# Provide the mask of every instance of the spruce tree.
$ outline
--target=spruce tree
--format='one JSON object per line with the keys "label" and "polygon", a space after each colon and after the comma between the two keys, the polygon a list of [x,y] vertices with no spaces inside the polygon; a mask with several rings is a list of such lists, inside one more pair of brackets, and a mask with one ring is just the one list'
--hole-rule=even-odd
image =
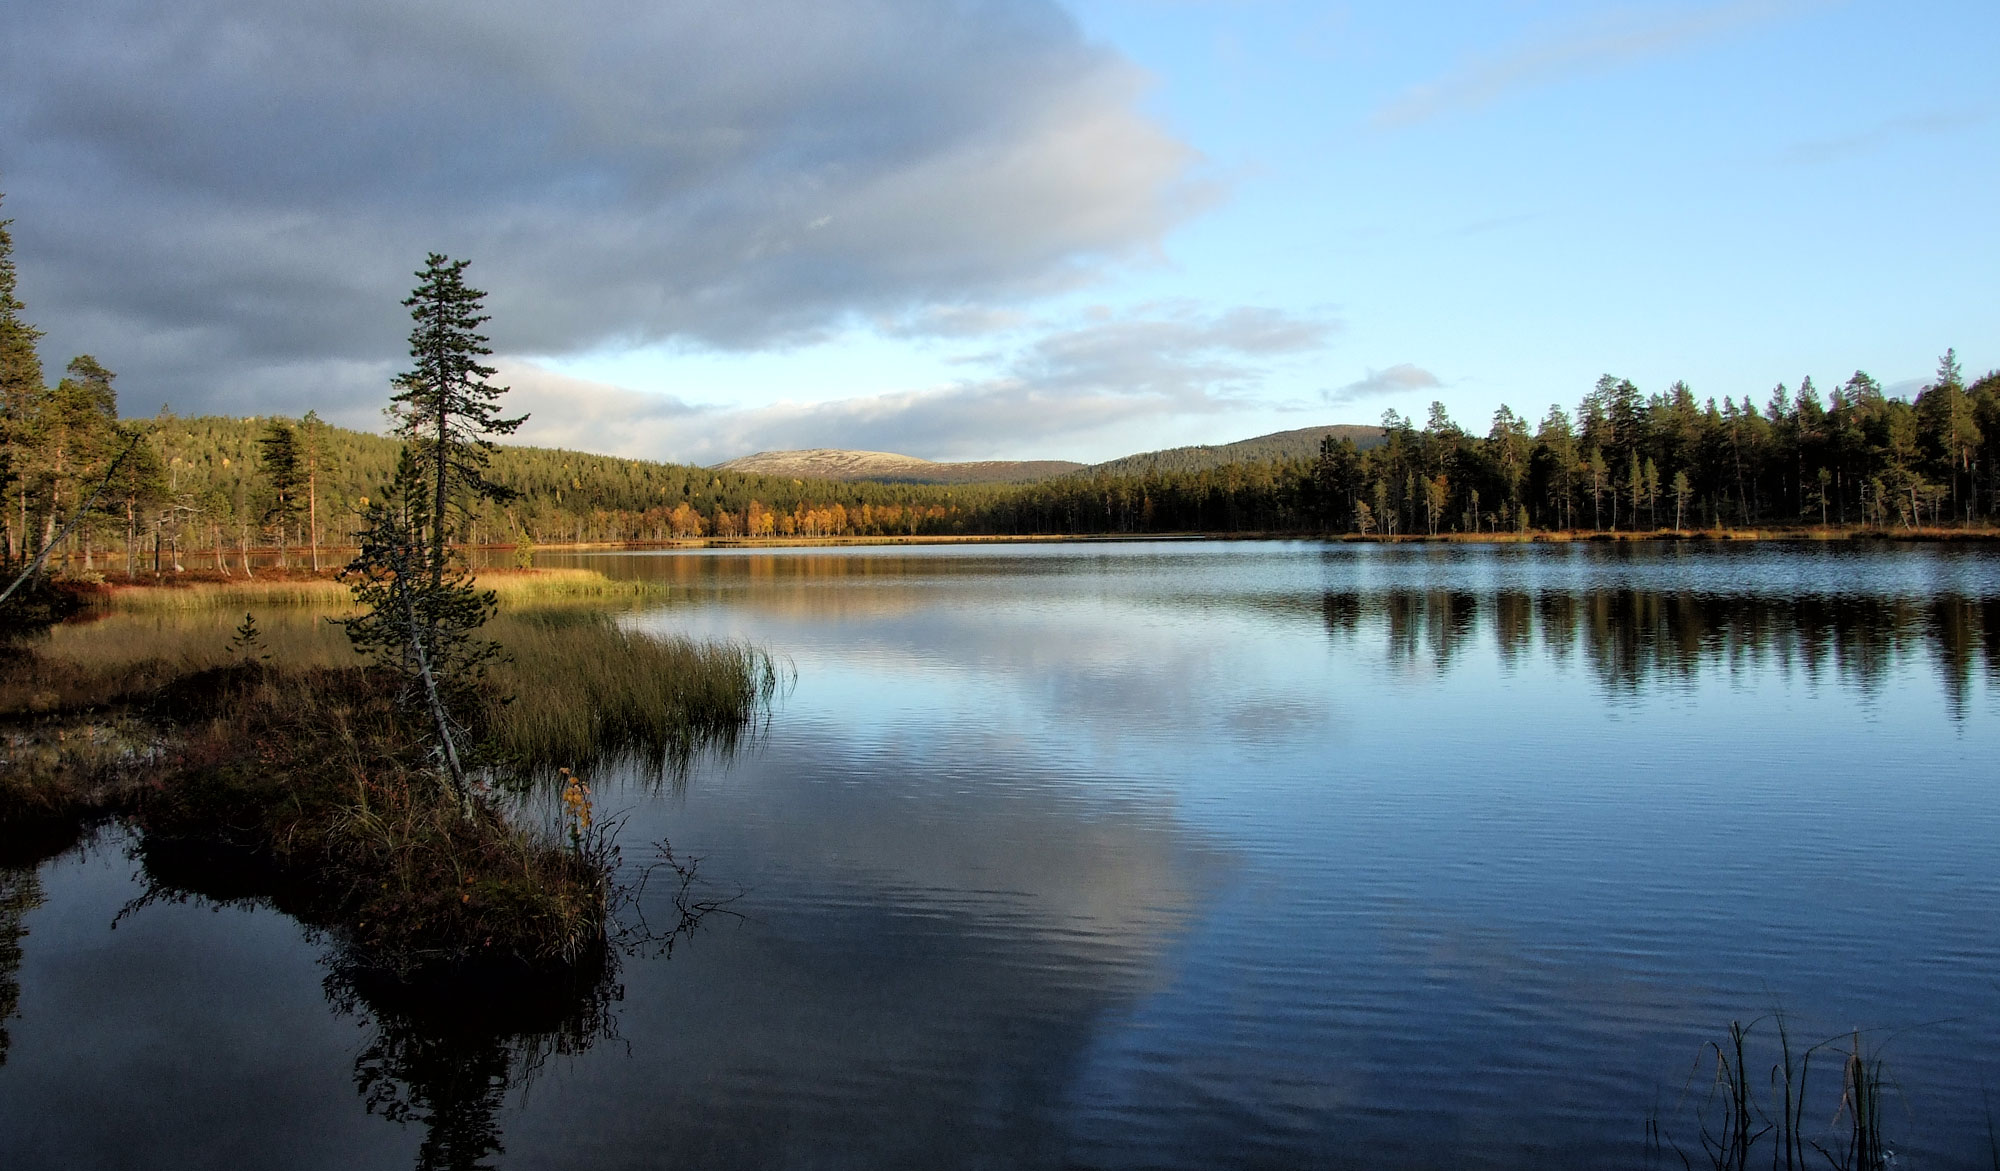
{"label": "spruce tree", "polygon": [[303,462],[297,434],[285,420],[274,418],[268,422],[258,441],[261,469],[267,493],[262,519],[264,526],[275,531],[279,568],[287,567],[287,531],[297,523],[300,507],[299,495],[304,482]]}
{"label": "spruce tree", "polygon": [[342,620],[353,646],[402,679],[407,700],[425,712],[437,737],[439,753],[455,797],[468,817],[473,812],[466,780],[467,755],[459,750],[468,730],[462,714],[476,702],[476,690],[488,663],[499,654],[497,645],[476,635],[497,605],[493,592],[477,590],[468,568],[455,564],[436,579],[428,572],[426,543],[419,510],[430,496],[423,471],[405,447],[394,480],[365,508],[357,556],[341,573],[362,608],[357,616]]}
{"label": "spruce tree", "polygon": [[[36,346],[42,334],[24,319],[25,306],[17,297],[17,275],[12,253],[11,220],[0,220],[0,525],[6,529],[5,554],[9,563],[26,556],[28,491],[27,476],[38,420],[47,392]],[[15,506],[8,506],[10,493]]]}
{"label": "spruce tree", "polygon": [[501,418],[496,404],[507,388],[488,382],[497,371],[479,360],[492,352],[477,328],[491,318],[481,311],[484,293],[466,285],[462,275],[469,262],[431,252],[413,294],[403,302],[415,323],[409,338],[414,368],[398,377],[390,410],[396,421],[395,434],[404,441],[416,471],[411,517],[424,546],[423,571],[439,587],[447,575],[447,551],[456,534],[454,522],[477,500],[508,500],[513,492],[485,478],[493,444],[487,436],[512,434],[527,417]]}
{"label": "spruce tree", "polygon": [[456,525],[478,499],[510,500],[514,493],[486,478],[493,444],[487,437],[512,433],[526,418],[501,418],[496,402],[505,389],[487,381],[496,371],[479,360],[491,352],[477,328],[490,318],[480,311],[484,293],[464,284],[466,263],[432,252],[410,298],[403,302],[415,323],[409,338],[414,368],[396,379],[390,410],[403,444],[395,479],[366,510],[358,555],[342,573],[364,611],[345,623],[354,646],[401,675],[432,720],[442,761],[467,817],[473,808],[466,785],[467,758],[458,747],[467,729],[463,717],[487,664],[499,651],[476,633],[495,609],[494,594],[477,590],[469,566],[451,555]]}

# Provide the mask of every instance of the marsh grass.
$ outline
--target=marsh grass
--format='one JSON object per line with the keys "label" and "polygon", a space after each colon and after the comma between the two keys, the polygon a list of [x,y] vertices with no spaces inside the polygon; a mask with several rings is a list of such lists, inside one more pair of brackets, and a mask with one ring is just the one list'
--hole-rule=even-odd
{"label": "marsh grass", "polygon": [[544,613],[502,617],[489,628],[508,656],[492,668],[485,719],[501,757],[544,777],[563,765],[586,767],[622,754],[636,754],[657,769],[683,762],[700,747],[726,745],[767,706],[779,687],[779,673],[770,655],[742,643],[704,642],[625,630],[604,612]]}
{"label": "marsh grass", "polygon": [[[625,630],[601,607],[552,607],[504,611],[482,629],[505,653],[489,670],[477,719],[502,763],[547,776],[560,766],[590,767],[619,754],[637,754],[657,769],[708,745],[730,740],[766,707],[778,688],[778,671],[769,656],[744,644],[704,642]],[[96,715],[133,706],[154,712],[190,677],[244,663],[245,653],[232,645],[232,617],[240,624],[246,612],[219,608],[204,612],[115,613],[95,622],[61,626],[0,666],[0,721]],[[289,671],[347,669],[360,663],[332,611],[307,607],[254,610],[261,656]]]}
{"label": "marsh grass", "polygon": [[[103,605],[115,611],[201,611],[277,607],[312,607],[345,611],[353,605],[348,587],[337,579],[296,574],[282,577],[216,579],[212,576],[134,585],[111,582],[100,594]],[[657,583],[614,579],[592,570],[570,568],[523,570],[489,569],[477,573],[477,588],[494,592],[502,608],[570,600],[601,600],[644,597],[661,593],[665,587]]]}

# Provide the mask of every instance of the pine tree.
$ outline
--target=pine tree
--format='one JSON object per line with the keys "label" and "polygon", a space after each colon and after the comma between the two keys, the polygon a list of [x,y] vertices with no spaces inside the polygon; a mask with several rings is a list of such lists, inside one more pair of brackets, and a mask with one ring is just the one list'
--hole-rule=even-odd
{"label": "pine tree", "polygon": [[[88,492],[104,474],[124,443],[117,429],[116,393],[112,386],[115,375],[87,353],[71,360],[65,376],[48,396],[38,438],[47,490],[42,536],[45,543],[53,539],[67,512],[77,510]],[[78,517],[87,526],[89,517]]]}
{"label": "pine tree", "polygon": [[390,411],[397,421],[395,434],[404,441],[416,470],[410,516],[425,549],[421,570],[440,588],[448,574],[447,551],[455,536],[454,518],[464,518],[470,505],[479,500],[507,501],[515,494],[485,477],[494,445],[487,436],[512,434],[527,417],[501,418],[496,401],[507,389],[487,382],[497,371],[479,360],[492,352],[477,328],[491,318],[481,311],[484,292],[468,287],[462,275],[469,262],[431,252],[412,296],[403,302],[415,323],[409,338],[414,368],[398,377]]}
{"label": "pine tree", "polygon": [[477,500],[509,500],[515,493],[487,479],[486,470],[494,445],[486,436],[511,434],[526,418],[500,418],[495,403],[506,389],[487,382],[496,371],[479,360],[491,352],[477,328],[490,318],[479,311],[484,293],[465,285],[462,274],[468,263],[432,253],[406,306],[416,324],[409,337],[414,368],[397,378],[390,408],[403,444],[394,481],[366,511],[358,555],[342,573],[364,611],[345,623],[352,643],[404,677],[407,691],[426,709],[438,738],[440,756],[466,816],[473,811],[466,780],[467,759],[458,747],[467,730],[461,714],[474,702],[477,685],[498,647],[476,634],[495,608],[494,594],[476,590],[470,568],[450,554],[456,524]]}
{"label": "pine tree", "polygon": [[22,317],[26,307],[17,297],[17,271],[12,255],[11,220],[0,220],[0,526],[5,528],[5,553],[8,564],[27,556],[28,465],[39,417],[48,392],[35,344],[43,335]]}
{"label": "pine tree", "polygon": [[425,712],[438,739],[438,750],[454,795],[469,818],[473,812],[465,774],[469,763],[460,746],[469,731],[461,715],[476,701],[476,690],[487,666],[499,653],[497,645],[476,634],[496,608],[495,594],[476,590],[470,571],[460,565],[449,566],[440,577],[430,574],[421,507],[431,491],[423,470],[405,448],[394,480],[365,509],[356,558],[341,572],[362,611],[343,622],[353,646],[402,679],[407,699]]}
{"label": "pine tree", "polygon": [[299,496],[304,480],[298,433],[283,419],[272,418],[259,438],[261,473],[267,493],[261,519],[264,526],[275,533],[279,568],[287,565],[287,533],[296,524],[300,509]]}

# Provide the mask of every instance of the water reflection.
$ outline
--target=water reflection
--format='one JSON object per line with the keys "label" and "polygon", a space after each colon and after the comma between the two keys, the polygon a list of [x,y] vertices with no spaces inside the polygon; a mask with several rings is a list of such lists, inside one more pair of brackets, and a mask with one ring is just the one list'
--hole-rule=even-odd
{"label": "water reflection", "polygon": [[1897,663],[1926,659],[1935,670],[1955,715],[1962,717],[1978,675],[2000,685],[2000,599],[1947,594],[1926,599],[1852,594],[1791,596],[1624,590],[1574,592],[1507,590],[1482,597],[1465,591],[1409,590],[1327,592],[1320,608],[1327,631],[1343,640],[1379,638],[1394,664],[1431,663],[1443,671],[1482,633],[1501,663],[1513,667],[1533,655],[1536,641],[1550,660],[1567,661],[1580,653],[1595,677],[1608,689],[1630,693],[1663,683],[1688,681],[1700,671],[1774,670],[1819,682],[1831,675],[1864,690],[1877,690]]}
{"label": "water reflection", "polygon": [[43,902],[43,891],[37,872],[31,868],[0,869],[0,1065],[5,1065],[10,1042],[7,1022],[19,1013],[20,995],[19,973],[23,957],[24,917]]}
{"label": "water reflection", "polygon": [[[1521,1167],[1639,1165],[1646,1113],[1669,1107],[1704,1039],[1783,1003],[1814,1037],[1846,1026],[1946,1022],[1898,1035],[1890,1063],[1918,1103],[1897,1125],[1911,1166],[1989,1167],[1982,1085],[2000,1084],[1992,973],[2000,963],[2000,800],[1991,786],[2000,560],[1952,550],[1356,549],[1276,544],[589,559],[593,567],[669,580],[665,602],[625,620],[665,632],[744,639],[797,661],[799,684],[754,742],[696,765],[692,785],[642,759],[599,764],[592,781],[633,844],[671,837],[746,915],[659,964],[627,959],[612,981],[489,1009],[408,996],[314,959],[279,918],[156,915],[117,952],[72,929],[70,966],[38,975],[32,946],[12,1065],[0,1074],[0,1161],[10,1166],[200,1166],[217,1132],[257,1137],[241,1164],[307,1166],[306,1133],[344,1166],[1216,1166]],[[86,876],[53,866],[32,944],[54,951]],[[121,1143],[98,1118],[174,1118]],[[189,953],[226,958],[177,985],[166,960]],[[255,1034],[284,1038],[252,1080]],[[669,922],[671,898],[655,890],[644,909]],[[293,969],[254,966],[286,944]],[[106,1083],[109,1109],[72,1106]]]}
{"label": "water reflection", "polygon": [[[526,1087],[551,1056],[581,1054],[615,1031],[613,1007],[621,997],[616,952],[606,946],[567,974],[531,976],[511,973],[445,975],[414,982],[359,963],[333,932],[310,933],[323,948],[324,993],[336,1012],[371,1025],[373,1033],[354,1061],[354,1084],[369,1113],[425,1129],[415,1163],[419,1171],[470,1171],[487,1167],[505,1148],[498,1118],[510,1095]],[[121,912],[121,919],[154,903],[193,903],[215,907],[270,907],[285,911],[288,900],[282,884],[251,858],[225,856],[157,838],[137,841],[131,854],[142,863],[147,889]]]}
{"label": "water reflection", "polygon": [[499,1116],[512,1095],[528,1086],[551,1057],[580,1055],[614,1032],[613,1006],[623,993],[609,969],[570,985],[498,989],[469,985],[411,988],[362,969],[335,966],[324,983],[328,1000],[341,1014],[367,1021],[374,1030],[354,1062],[354,1082],[370,1114],[425,1128],[415,1164],[419,1171],[472,1171],[493,1166],[490,1160],[506,1151]]}

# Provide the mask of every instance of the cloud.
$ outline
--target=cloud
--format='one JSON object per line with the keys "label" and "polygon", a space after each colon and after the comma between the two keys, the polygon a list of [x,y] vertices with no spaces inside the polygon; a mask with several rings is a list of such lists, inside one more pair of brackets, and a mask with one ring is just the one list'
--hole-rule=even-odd
{"label": "cloud", "polygon": [[759,451],[827,447],[890,451],[936,459],[1057,458],[1075,452],[1094,435],[1167,420],[1212,416],[1263,404],[1250,397],[1274,364],[1320,349],[1338,327],[1332,321],[1252,307],[1205,315],[1185,306],[1153,306],[1148,314],[1093,317],[1047,329],[991,360],[991,373],[942,386],[812,403],[787,402],[751,408],[712,407],[568,377],[522,361],[505,364],[500,377],[514,385],[508,408],[534,412],[520,441],[707,464]]}
{"label": "cloud", "polygon": [[1415,391],[1441,388],[1443,384],[1433,373],[1412,364],[1403,363],[1378,371],[1371,369],[1366,377],[1337,389],[1321,391],[1321,398],[1329,405],[1352,403],[1365,399]]}
{"label": "cloud", "polygon": [[881,318],[876,323],[877,330],[885,336],[910,339],[959,339],[985,336],[1013,330],[1029,323],[1029,316],[1021,310],[1001,307],[954,305],[934,305],[900,318]]}
{"label": "cloud", "polygon": [[1784,17],[1821,0],[1730,0],[1644,21],[1631,14],[1619,21],[1524,46],[1506,54],[1470,62],[1435,81],[1415,86],[1376,111],[1369,121],[1378,128],[1397,128],[1423,122],[1450,111],[1484,105],[1512,91],[1551,82],[1567,76],[1604,69],[1624,61],[1660,55],[1758,23]]}
{"label": "cloud", "polygon": [[407,324],[398,306],[427,250],[472,258],[501,352],[554,354],[664,340],[739,349],[809,341],[857,319],[921,317],[938,304],[976,313],[1076,287],[1121,264],[1152,262],[1165,232],[1216,198],[1193,152],[1138,110],[1147,79],[1129,61],[1089,44],[1055,0],[774,0],[722,5],[595,0],[555,6],[521,0],[342,0],[320,5],[274,5],[255,0],[81,0],[12,12],[0,52],[0,138],[25,294],[54,347],[86,348],[182,409],[297,405],[296,377],[345,387],[344,366],[398,360]]}
{"label": "cloud", "polygon": [[1917,138],[1943,134],[1985,121],[1985,112],[1937,110],[1890,118],[1848,134],[1794,144],[1783,152],[1783,161],[1795,165],[1815,165],[1865,154]]}

